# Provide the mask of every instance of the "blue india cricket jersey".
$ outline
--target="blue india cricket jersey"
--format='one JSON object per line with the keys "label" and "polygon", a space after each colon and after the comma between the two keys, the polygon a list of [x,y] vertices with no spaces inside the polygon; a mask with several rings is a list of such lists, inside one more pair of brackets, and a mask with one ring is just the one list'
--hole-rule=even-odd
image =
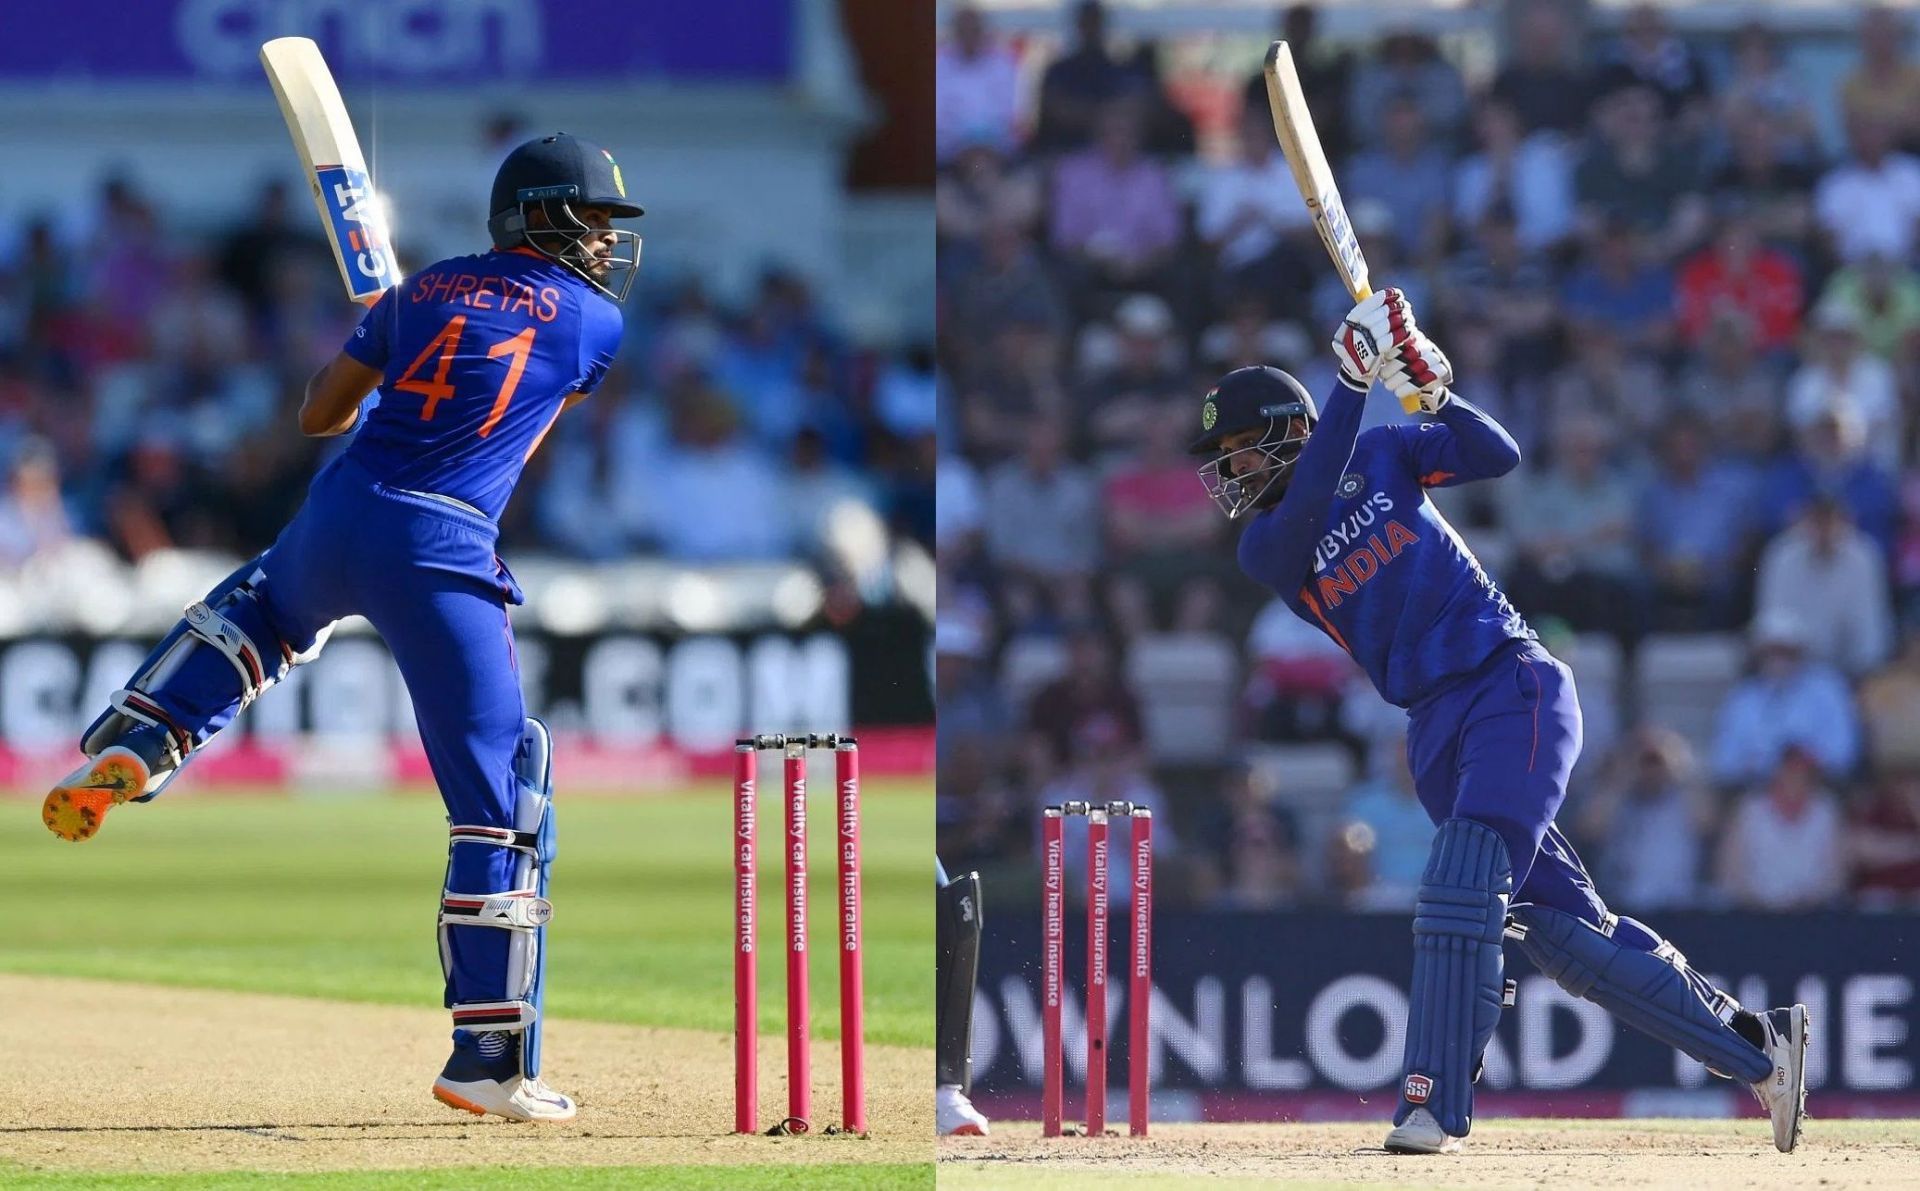
{"label": "blue india cricket jersey", "polygon": [[1297,614],[1317,626],[1358,661],[1384,698],[1406,708],[1459,675],[1469,673],[1507,641],[1535,636],[1425,493],[1428,488],[1499,476],[1518,464],[1519,449],[1497,423],[1456,396],[1433,421],[1382,426],[1358,435],[1364,401],[1342,385],[1330,400],[1296,464],[1285,498],[1250,522],[1239,543],[1239,564],[1248,575],[1274,589]]}
{"label": "blue india cricket jersey", "polygon": [[516,249],[448,259],[432,265],[386,293],[368,312],[343,349],[350,357],[384,372],[378,400],[346,453],[377,480],[396,488],[455,498],[497,521],[527,461],[574,392],[590,392],[601,382],[619,345],[623,325],[618,307],[565,267],[529,250]]}

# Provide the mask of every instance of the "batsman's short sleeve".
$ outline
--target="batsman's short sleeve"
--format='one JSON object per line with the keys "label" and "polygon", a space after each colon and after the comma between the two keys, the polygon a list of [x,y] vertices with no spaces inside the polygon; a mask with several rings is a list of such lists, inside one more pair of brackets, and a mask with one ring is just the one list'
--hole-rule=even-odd
{"label": "batsman's short sleeve", "polygon": [[580,349],[580,381],[575,390],[584,394],[594,392],[602,382],[619,348],[624,327],[620,308],[612,302],[591,294],[582,299]]}
{"label": "batsman's short sleeve", "polygon": [[373,368],[384,370],[388,361],[392,328],[397,309],[394,296],[398,288],[389,288],[369,309],[342,348],[343,352],[361,363]]}

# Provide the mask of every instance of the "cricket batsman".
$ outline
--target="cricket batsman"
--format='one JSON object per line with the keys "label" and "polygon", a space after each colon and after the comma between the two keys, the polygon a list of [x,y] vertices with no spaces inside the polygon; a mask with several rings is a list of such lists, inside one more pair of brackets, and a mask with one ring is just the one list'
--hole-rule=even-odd
{"label": "cricket batsman", "polygon": [[[1390,287],[1355,305],[1333,338],[1341,380],[1322,412],[1294,377],[1271,367],[1245,367],[1227,375],[1204,397],[1194,453],[1211,456],[1199,471],[1211,497],[1233,519],[1247,519],[1237,550],[1240,566],[1356,659],[1384,698],[1408,711],[1408,757],[1421,803],[1438,829],[1415,904],[1413,971],[1400,1095],[1385,1148],[1402,1154],[1455,1152],[1472,1125],[1473,1081],[1511,987],[1503,979],[1503,939],[1511,936],[1542,973],[1625,1022],[1750,1088],[1770,1115],[1776,1148],[1790,1152],[1799,1140],[1805,1103],[1806,1007],[1751,1012],[1691,968],[1680,952],[1648,925],[1609,911],[1555,820],[1583,739],[1573,675],[1545,649],[1427,496],[1426,489],[1503,476],[1519,463],[1518,447],[1497,422],[1450,392],[1452,366],[1418,325],[1404,295]],[[1403,400],[1416,398],[1426,420],[1359,431],[1365,394],[1377,379]]]}
{"label": "cricket batsman", "polygon": [[525,714],[508,607],[524,602],[521,590],[495,551],[499,518],[529,458],[558,416],[601,384],[621,340],[623,301],[637,271],[641,238],[610,221],[641,216],[610,153],[564,133],[532,140],[509,153],[492,184],[489,225],[493,251],[440,261],[382,294],[338,353],[308,384],[298,423],[308,436],[357,435],[312,482],[305,505],[272,545],[190,607],[81,738],[86,760],[46,796],[42,818],[56,835],[75,842],[93,837],[112,806],[155,798],[205,744],[293,667],[317,655],[335,621],[359,613],[383,636],[406,682],[431,768],[447,809],[450,841],[437,939],[454,1026],[452,1054],[433,1085],[434,1097],[457,1109],[522,1121],[569,1121],[576,1104],[538,1078],[548,874],[555,847],[548,730]]}

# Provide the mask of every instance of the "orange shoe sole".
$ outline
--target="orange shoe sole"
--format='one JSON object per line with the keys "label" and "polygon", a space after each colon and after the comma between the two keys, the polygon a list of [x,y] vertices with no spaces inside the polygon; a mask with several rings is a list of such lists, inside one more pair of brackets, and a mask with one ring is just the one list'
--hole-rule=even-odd
{"label": "orange shoe sole", "polygon": [[140,794],[148,779],[143,768],[125,755],[99,758],[78,775],[78,782],[55,786],[43,802],[42,817],[48,829],[61,838],[73,842],[88,840],[97,833],[108,810]]}
{"label": "orange shoe sole", "polygon": [[487,1116],[486,1110],[479,1106],[435,1084],[432,1090],[434,1098],[451,1108],[478,1116]]}

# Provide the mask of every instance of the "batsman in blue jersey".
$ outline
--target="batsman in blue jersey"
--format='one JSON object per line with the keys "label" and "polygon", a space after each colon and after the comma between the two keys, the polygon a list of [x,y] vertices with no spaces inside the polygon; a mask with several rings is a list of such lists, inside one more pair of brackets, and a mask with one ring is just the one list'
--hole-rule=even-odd
{"label": "batsman in blue jersey", "polygon": [[273,545],[192,605],[82,737],[85,762],[47,795],[42,818],[62,839],[90,839],[112,806],[157,796],[207,741],[294,666],[315,657],[336,620],[360,614],[383,636],[406,682],[425,749],[448,812],[451,842],[439,917],[439,947],[453,1023],[453,1053],[433,1086],[434,1096],[456,1109],[520,1120],[571,1120],[576,1105],[538,1078],[548,868],[555,855],[548,732],[525,713],[508,610],[524,597],[495,550],[499,517],[529,457],[560,414],[599,386],[621,341],[623,300],[637,271],[640,238],[610,221],[641,216],[610,153],[584,140],[557,134],[517,147],[499,168],[489,208],[493,251],[439,261],[381,295],[339,353],[308,385],[299,425],[310,436],[357,433],[343,452],[316,476],[301,510]]}
{"label": "batsman in blue jersey", "polygon": [[[1414,909],[1414,962],[1400,1096],[1386,1148],[1401,1153],[1455,1151],[1472,1124],[1473,1081],[1511,987],[1503,978],[1503,940],[1510,936],[1543,974],[1622,1020],[1751,1088],[1769,1113],[1778,1150],[1795,1148],[1804,1111],[1805,1006],[1754,1013],[1712,984],[1650,926],[1609,911],[1555,820],[1582,741],[1581,715],[1571,672],[1548,653],[1428,497],[1426,489],[1500,477],[1519,463],[1519,449],[1497,422],[1450,392],[1451,365],[1419,327],[1402,293],[1389,288],[1356,305],[1334,338],[1342,382],[1321,410],[1294,378],[1274,368],[1249,367],[1228,374],[1205,396],[1194,452],[1210,457],[1199,471],[1210,494],[1231,518],[1248,522],[1237,547],[1240,566],[1355,658],[1384,698],[1408,711],[1408,758],[1420,800],[1438,829]],[[1365,394],[1377,380],[1427,417],[1359,433]]]}

